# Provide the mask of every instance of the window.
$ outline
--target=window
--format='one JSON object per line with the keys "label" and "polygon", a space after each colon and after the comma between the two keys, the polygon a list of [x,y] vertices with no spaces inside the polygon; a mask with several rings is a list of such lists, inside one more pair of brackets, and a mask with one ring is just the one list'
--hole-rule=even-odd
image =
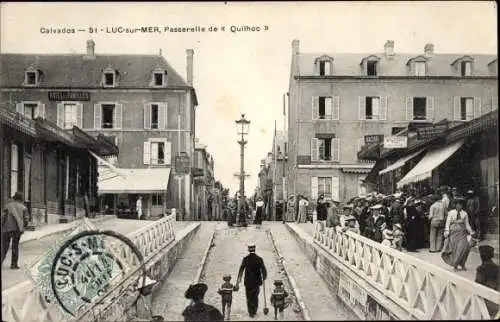
{"label": "window", "polygon": [[115,84],[115,73],[113,72],[105,72],[104,75],[104,85],[107,86],[114,86]]}
{"label": "window", "polygon": [[413,100],[413,120],[425,120],[427,119],[426,110],[426,98],[424,97],[414,97]]}
{"label": "window", "polygon": [[322,194],[326,197],[324,198],[332,198],[332,177],[318,177],[318,196]]}
{"label": "window", "polygon": [[284,153],[287,154],[287,144],[285,141],[284,146]]}
{"label": "window", "polygon": [[68,103],[70,104],[64,104],[64,119],[63,128],[66,129],[70,129],[78,125],[77,118],[77,105],[73,103]]}
{"label": "window", "polygon": [[380,98],[378,97],[366,97],[366,103],[365,116],[367,120],[372,119],[378,119],[380,114]]}
{"label": "window", "polygon": [[115,105],[113,104],[103,104],[102,107],[102,128],[105,129],[110,129],[114,128],[114,119]]}
{"label": "window", "polygon": [[162,206],[163,204],[163,196],[160,194],[153,194],[151,195],[152,199],[152,206]]}
{"label": "window", "polygon": [[30,119],[40,118],[44,118],[45,116],[45,105],[38,102],[22,102],[16,104],[16,112],[21,114],[26,117]]}
{"label": "window", "polygon": [[165,142],[151,142],[151,164],[165,164]]}
{"label": "window", "polygon": [[324,119],[339,120],[340,106],[340,96],[312,96],[312,120]]}
{"label": "window", "polygon": [[154,85],[157,86],[163,86],[164,82],[163,77],[163,73],[159,72],[155,72],[154,75]]}
{"label": "window", "polygon": [[330,161],[332,156],[331,152],[331,146],[332,138],[326,138],[322,139],[319,139],[319,159],[322,160],[326,161]]}
{"label": "window", "polygon": [[24,105],[24,109],[23,113],[25,117],[32,119],[34,119],[36,114],[36,111],[38,104],[25,103]]}
{"label": "window", "polygon": [[330,75],[332,74],[332,62],[328,61],[320,61],[319,64],[320,71],[319,72],[321,76]]}
{"label": "window", "polygon": [[426,63],[424,62],[414,62],[414,68],[415,76],[425,76],[426,72]]}
{"label": "window", "polygon": [[37,85],[37,72],[35,71],[27,71],[25,74],[25,85]]}
{"label": "window", "polygon": [[14,194],[14,193],[18,192],[19,170],[19,158],[20,160],[19,154],[19,150],[18,145],[12,143],[11,148],[11,162],[10,183],[10,192],[11,198]]}
{"label": "window", "polygon": [[370,76],[376,76],[377,74],[377,62],[375,61],[367,61],[367,75]]}
{"label": "window", "polygon": [[462,61],[460,64],[461,76],[471,76],[472,63],[468,61]]}
{"label": "window", "polygon": [[471,97],[461,97],[460,104],[460,120],[472,120],[474,117],[474,99]]}
{"label": "window", "polygon": [[319,97],[319,119],[324,119],[330,116],[331,116],[332,106],[332,98],[330,97]]}
{"label": "window", "polygon": [[151,104],[151,129],[158,129],[159,110],[159,108],[158,104]]}

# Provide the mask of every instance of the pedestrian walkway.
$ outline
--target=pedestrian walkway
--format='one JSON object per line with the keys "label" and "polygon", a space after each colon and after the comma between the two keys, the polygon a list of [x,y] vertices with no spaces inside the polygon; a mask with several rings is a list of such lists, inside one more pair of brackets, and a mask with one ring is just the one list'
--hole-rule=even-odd
{"label": "pedestrian walkway", "polygon": [[312,320],[360,320],[357,316],[353,314],[351,310],[344,305],[338,297],[330,292],[326,284],[317,272],[312,264],[289,232],[286,226],[282,224],[274,224],[268,223],[276,243],[286,263],[288,273],[292,276],[296,283],[304,303]]}
{"label": "pedestrian walkway", "polygon": [[[474,248],[470,253],[468,259],[466,263],[467,271],[454,272],[452,267],[446,264],[442,259],[440,253],[431,253],[426,249],[420,249],[417,253],[404,251],[405,254],[413,256],[426,262],[442,268],[449,271],[451,274],[455,274],[459,276],[470,280],[475,281],[476,268],[481,264],[481,262],[478,251]],[[312,236],[313,236],[314,232],[314,225],[310,223],[302,223],[296,225],[299,227]],[[486,242],[483,242],[479,244],[486,244]]]}
{"label": "pedestrian walkway", "polygon": [[[38,260],[55,242],[61,238],[61,235],[69,232],[66,225],[66,230],[59,230],[51,228],[52,233],[45,237],[39,236],[38,238],[29,240],[20,245],[19,254],[19,266],[22,268],[26,266],[30,266]],[[128,235],[148,225],[153,223],[149,221],[130,220],[124,219],[113,218],[109,220],[102,220],[93,224],[97,229],[104,230],[113,230],[123,234]],[[23,269],[15,270],[10,269],[11,254],[10,249],[2,266],[2,270],[1,274],[2,280],[2,291],[23,283],[29,280]],[[190,222],[176,222],[176,231],[185,227],[192,222]]]}

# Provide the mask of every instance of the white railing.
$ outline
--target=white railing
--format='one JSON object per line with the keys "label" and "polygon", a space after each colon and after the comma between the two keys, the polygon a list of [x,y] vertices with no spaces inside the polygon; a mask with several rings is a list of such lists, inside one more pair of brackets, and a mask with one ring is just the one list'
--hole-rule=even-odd
{"label": "white railing", "polygon": [[[13,322],[29,322],[33,321],[42,322],[58,322],[68,320],[57,306],[57,303],[50,303],[43,297],[34,283],[30,282],[29,287],[14,291],[2,292],[2,316],[4,321]],[[143,255],[146,263],[155,255],[175,240],[175,215],[170,215],[149,225],[127,237],[129,238],[136,244]],[[135,273],[131,273],[131,275],[140,275],[139,267],[140,263],[131,248],[120,242],[116,244],[115,251],[119,251],[122,258]],[[138,279],[133,277],[130,283],[125,282],[119,287],[123,290],[123,285],[133,283]],[[96,312],[89,312],[85,315],[92,320]],[[111,293],[120,293],[118,289]],[[86,321],[89,319],[82,319]]]}
{"label": "white railing", "polygon": [[407,319],[433,320],[492,319],[487,306],[497,309],[500,305],[500,293],[431,264],[391,248],[382,245],[358,234],[351,232],[335,234],[332,228],[323,228],[317,223],[314,232],[314,241],[336,259],[342,263],[358,276],[374,287],[408,313],[408,317],[400,317]]}

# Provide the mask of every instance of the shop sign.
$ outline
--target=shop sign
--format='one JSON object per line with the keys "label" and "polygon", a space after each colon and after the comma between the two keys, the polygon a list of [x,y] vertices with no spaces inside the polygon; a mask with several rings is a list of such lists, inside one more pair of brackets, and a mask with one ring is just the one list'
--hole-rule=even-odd
{"label": "shop sign", "polygon": [[406,148],[407,146],[408,141],[408,137],[406,136],[386,136],[388,137],[384,137],[384,148],[387,149],[391,149]]}
{"label": "shop sign", "polygon": [[54,101],[89,101],[90,99],[90,92],[85,92],[77,91],[79,92],[71,91],[49,91],[48,94],[49,100]]}
{"label": "shop sign", "polygon": [[193,177],[200,177],[204,176],[204,172],[202,168],[193,168],[192,171]]}
{"label": "shop sign", "polygon": [[191,170],[189,157],[186,153],[182,153],[182,154],[176,156],[175,159],[175,173],[180,175],[184,175],[189,174]]}
{"label": "shop sign", "polygon": [[366,135],[365,137],[364,135],[364,140],[365,144],[379,143],[383,140],[384,136],[385,135]]}
{"label": "shop sign", "polygon": [[434,124],[429,126],[418,128],[417,129],[417,139],[419,140],[423,140],[441,136],[445,135],[445,134],[448,129],[448,125],[447,123],[445,124]]}

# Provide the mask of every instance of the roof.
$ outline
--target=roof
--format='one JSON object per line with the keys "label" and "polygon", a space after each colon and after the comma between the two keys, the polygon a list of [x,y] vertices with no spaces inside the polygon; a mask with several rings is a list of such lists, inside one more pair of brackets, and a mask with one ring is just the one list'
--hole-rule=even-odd
{"label": "roof", "polygon": [[102,71],[108,67],[114,68],[119,74],[119,82],[117,88],[149,88],[152,70],[159,67],[166,70],[168,77],[168,87],[191,87],[161,55],[128,55],[124,54],[116,55],[95,55],[94,59],[89,59],[83,54],[29,54],[7,53],[0,55],[0,72],[3,76],[0,80],[0,87],[19,87],[24,81],[24,70],[31,66],[43,72],[43,79],[39,87],[101,87]]}
{"label": "roof", "polygon": [[102,166],[98,168],[99,177],[98,186],[98,193],[101,194],[137,193],[152,193],[163,192],[167,190],[171,168],[160,168],[138,169],[118,169],[126,175],[126,177],[119,176],[106,166]]}
{"label": "roof", "polygon": [[[408,61],[419,56],[423,56],[423,54],[417,53],[397,53],[389,59],[384,53],[339,53],[335,54],[329,53],[299,53],[299,60],[299,76],[310,76],[315,75],[314,66],[316,58],[323,56],[328,56],[332,57],[334,61],[333,76],[363,76],[361,62],[365,58],[369,56],[376,56],[380,59],[378,63],[377,72],[377,76],[410,76],[410,70],[407,65]],[[427,76],[458,76],[451,63],[465,56],[469,56],[474,59],[473,72],[474,76],[494,76],[487,65],[497,59],[497,55],[479,54],[438,54],[434,53],[427,61],[428,65]]]}

